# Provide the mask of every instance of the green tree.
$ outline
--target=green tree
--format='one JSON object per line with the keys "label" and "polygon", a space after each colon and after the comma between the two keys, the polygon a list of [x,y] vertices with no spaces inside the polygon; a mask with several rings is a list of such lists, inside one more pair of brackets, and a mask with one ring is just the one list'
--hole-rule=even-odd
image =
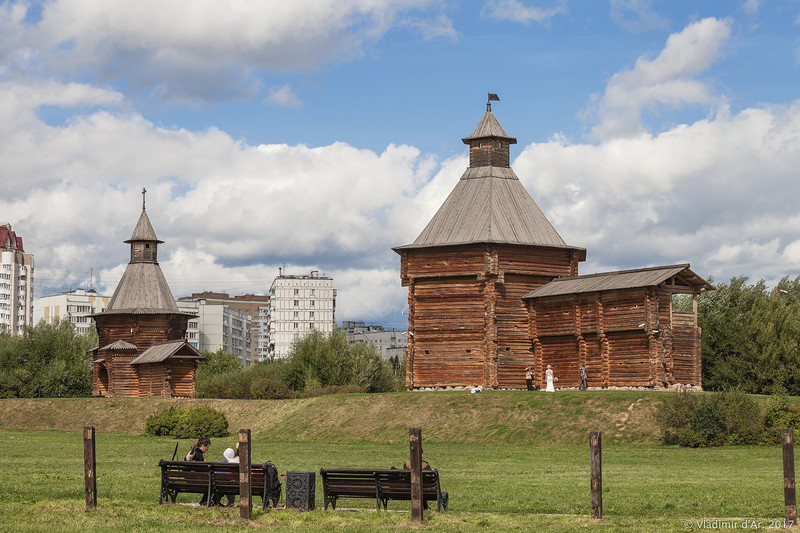
{"label": "green tree", "polygon": [[784,277],[774,289],[768,288],[764,280],[748,285],[746,277],[735,277],[728,283],[716,284],[716,290],[702,294],[698,300],[698,322],[702,330],[702,372],[704,388],[711,390],[725,390],[736,389],[750,393],[770,394],[777,387],[783,387],[792,395],[800,395],[800,301],[781,293],[780,289],[800,298],[800,277],[790,280]]}
{"label": "green tree", "polygon": [[88,350],[97,345],[97,336],[93,326],[88,334],[80,336],[68,320],[64,319],[47,325],[42,321],[34,327],[25,327],[21,335],[14,335],[5,331],[0,333],[0,397],[49,397],[86,396],[91,394],[91,358]]}
{"label": "green tree", "polygon": [[346,334],[339,328],[328,334],[315,330],[294,342],[287,359],[284,377],[286,383],[293,389],[299,391],[313,390],[321,387],[355,385],[369,392],[383,392],[394,390],[394,381],[390,363],[381,358],[374,345],[364,343],[348,344]]}
{"label": "green tree", "polygon": [[221,348],[215,352],[202,351],[207,360],[199,363],[197,369],[197,380],[206,380],[216,375],[239,372],[241,369],[239,360],[237,356],[231,353],[223,351]]}

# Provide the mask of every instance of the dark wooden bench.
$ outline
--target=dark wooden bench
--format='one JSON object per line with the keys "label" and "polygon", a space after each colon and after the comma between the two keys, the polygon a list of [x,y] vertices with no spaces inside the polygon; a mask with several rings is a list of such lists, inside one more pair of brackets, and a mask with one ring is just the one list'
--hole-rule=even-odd
{"label": "dark wooden bench", "polygon": [[[194,461],[172,461],[160,460],[159,465],[161,469],[161,487],[158,501],[160,505],[167,497],[174,503],[179,493],[191,493],[205,495],[206,505],[209,506],[220,501],[223,495],[239,495],[239,464],[233,463],[200,462]],[[281,495],[281,489],[279,481],[276,488],[269,486],[269,477],[266,473],[268,463],[251,465],[251,492],[253,497],[258,496],[262,498],[262,509],[266,508],[269,501],[273,501],[273,506],[277,506]]]}
{"label": "dark wooden bench", "polygon": [[[337,499],[375,499],[377,511],[381,509],[381,503],[386,510],[389,500],[411,500],[411,470],[383,469],[322,469],[320,470],[324,494],[324,507],[326,511],[329,503],[335,511]],[[449,501],[449,493],[441,491],[438,470],[422,470],[422,496],[425,509],[429,501],[435,501],[437,505],[437,511],[447,510]]]}

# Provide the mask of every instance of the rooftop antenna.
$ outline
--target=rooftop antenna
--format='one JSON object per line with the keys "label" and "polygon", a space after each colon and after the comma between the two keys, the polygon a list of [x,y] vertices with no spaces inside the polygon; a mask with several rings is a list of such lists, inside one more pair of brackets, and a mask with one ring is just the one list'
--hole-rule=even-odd
{"label": "rooftop antenna", "polygon": [[93,291],[93,267],[90,267],[90,276],[89,291]]}
{"label": "rooftop antenna", "polygon": [[491,106],[491,101],[500,101],[500,100],[497,94],[492,93],[488,93],[487,108],[487,112],[491,112],[492,111]]}

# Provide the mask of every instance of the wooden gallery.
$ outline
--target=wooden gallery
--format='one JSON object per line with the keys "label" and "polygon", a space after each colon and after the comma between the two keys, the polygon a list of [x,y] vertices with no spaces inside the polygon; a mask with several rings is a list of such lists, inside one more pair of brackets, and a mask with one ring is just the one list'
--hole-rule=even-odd
{"label": "wooden gallery", "polygon": [[105,311],[93,315],[99,338],[98,347],[94,349],[93,370],[93,396],[122,397],[194,397],[196,365],[205,357],[185,340],[188,321],[193,316],[179,311],[169,287],[157,261],[157,248],[163,241],[158,240],[146,213],[143,193],[142,213],[130,239],[124,242],[130,244],[130,261]]}
{"label": "wooden gallery", "polygon": [[[578,276],[578,263],[586,260],[586,249],[566,245],[523,186],[510,166],[510,146],[518,141],[506,133],[492,113],[491,104],[471,135],[462,141],[469,146],[470,164],[453,190],[413,244],[393,248],[401,257],[401,285],[408,287],[409,330],[406,384],[409,389],[452,386],[519,389],[525,387],[525,369],[531,367],[536,388],[544,388],[546,366],[551,365],[560,387],[578,387],[580,366],[586,369],[588,386],[597,388],[613,386],[661,387],[679,384],[701,386],[701,333],[697,323],[697,294],[714,288],[683,264]],[[677,312],[673,307],[673,295],[692,295],[693,312]]]}

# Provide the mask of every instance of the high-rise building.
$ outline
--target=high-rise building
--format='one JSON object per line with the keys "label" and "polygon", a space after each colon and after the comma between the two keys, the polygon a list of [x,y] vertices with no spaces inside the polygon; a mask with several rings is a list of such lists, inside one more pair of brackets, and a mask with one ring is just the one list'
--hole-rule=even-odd
{"label": "high-rise building", "polygon": [[[244,336],[242,346],[247,347],[240,358],[243,365],[265,360],[267,350],[266,321],[262,319],[267,315],[269,297],[264,295],[249,294],[234,296],[224,293],[206,291],[199,293],[194,293],[190,296],[178,298],[178,304],[181,308],[181,302],[201,302],[205,305],[215,305],[226,306],[232,311],[239,312],[241,316],[236,315],[236,320],[247,321],[247,326],[242,329]],[[194,340],[189,338],[190,342],[197,343],[195,347],[201,350],[215,351],[224,346],[218,342],[216,349],[204,344],[211,341],[209,335],[213,335],[210,331],[206,333],[197,328],[193,329],[193,323],[198,321],[190,321],[187,335],[196,332],[198,336]],[[216,322],[210,321],[208,326],[213,326]],[[226,348],[231,353],[240,354]],[[192,312],[187,308],[187,312]]]}
{"label": "high-rise building", "polygon": [[284,275],[281,269],[280,275],[274,279],[270,289],[269,311],[267,317],[268,339],[268,358],[282,358],[288,355],[293,342],[301,338],[311,331],[318,330],[324,333],[331,333],[335,327],[335,306],[336,292],[332,278],[319,275],[319,271],[311,271],[310,275]]}
{"label": "high-rise building", "polygon": [[202,298],[196,300],[181,298],[176,302],[179,309],[185,313],[195,316],[189,320],[186,337],[189,343],[195,348],[201,351],[214,352],[221,350],[235,355],[239,359],[241,366],[250,366],[253,361],[251,341],[250,315],[225,304],[208,301]]}
{"label": "high-rise building", "polygon": [[43,320],[46,324],[51,324],[62,318],[68,319],[73,325],[78,334],[87,334],[93,322],[91,315],[101,313],[106,310],[111,297],[98,295],[94,289],[76,289],[71,291],[39,298],[35,301],[33,317],[34,323],[38,323]]}
{"label": "high-rise building", "polygon": [[22,240],[12,229],[10,223],[0,225],[0,327],[14,333],[22,332],[24,325],[33,325],[34,267],[33,253],[25,253]]}

